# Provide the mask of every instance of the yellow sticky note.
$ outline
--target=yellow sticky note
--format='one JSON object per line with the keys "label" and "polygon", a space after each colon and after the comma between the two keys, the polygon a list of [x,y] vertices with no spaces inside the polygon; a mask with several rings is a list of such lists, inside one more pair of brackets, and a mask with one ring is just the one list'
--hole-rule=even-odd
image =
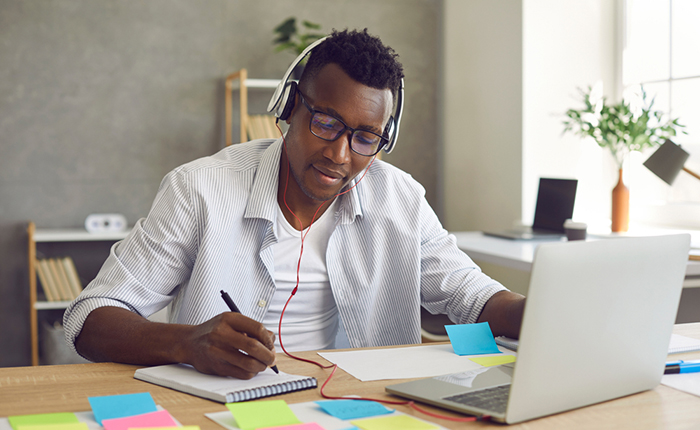
{"label": "yellow sticky note", "polygon": [[468,358],[472,361],[485,367],[487,367],[509,363],[516,362],[516,357],[512,355],[499,355],[497,356],[475,357]]}
{"label": "yellow sticky note", "polygon": [[74,413],[68,412],[63,412],[61,413],[49,413],[12,416],[8,417],[8,421],[14,430],[17,430],[19,426],[32,425],[60,424],[69,423],[77,423],[79,422]]}
{"label": "yellow sticky note", "polygon": [[410,430],[426,430],[439,429],[436,425],[425,422],[408,415],[392,415],[388,416],[385,416],[360,420],[354,420],[350,423],[363,430],[391,430],[395,429]]}
{"label": "yellow sticky note", "polygon": [[232,413],[236,421],[237,426],[243,430],[250,430],[267,427],[271,427],[301,423],[284,400],[270,400],[266,401],[261,401],[234,403],[227,403],[226,406]]}
{"label": "yellow sticky note", "polygon": [[78,422],[76,423],[71,423],[49,424],[25,425],[18,425],[15,430],[88,430],[87,424],[83,422]]}

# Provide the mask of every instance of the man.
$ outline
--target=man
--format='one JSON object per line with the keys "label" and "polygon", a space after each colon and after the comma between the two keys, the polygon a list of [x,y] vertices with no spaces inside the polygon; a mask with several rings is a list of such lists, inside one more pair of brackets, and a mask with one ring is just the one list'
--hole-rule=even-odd
{"label": "man", "polygon": [[[289,128],[284,139],[255,141],[228,147],[216,154],[181,166],[165,176],[148,217],[138,221],[129,237],[115,246],[97,277],[66,311],[64,322],[69,343],[88,359],[150,365],[178,362],[189,363],[202,372],[248,378],[275,363],[275,334],[281,325],[281,345],[293,350],[333,348],[337,332],[345,332],[351,347],[420,343],[420,306],[460,323],[488,321],[494,333],[517,337],[525,300],[485,275],[456,246],[426,202],[423,188],[405,173],[373,157],[389,140],[385,132],[403,73],[393,51],[365,32],[336,32],[313,50],[297,91],[293,92],[291,114],[284,116]],[[170,304],[170,324],[153,323],[144,318]],[[229,312],[218,290],[227,291],[242,313]]]}

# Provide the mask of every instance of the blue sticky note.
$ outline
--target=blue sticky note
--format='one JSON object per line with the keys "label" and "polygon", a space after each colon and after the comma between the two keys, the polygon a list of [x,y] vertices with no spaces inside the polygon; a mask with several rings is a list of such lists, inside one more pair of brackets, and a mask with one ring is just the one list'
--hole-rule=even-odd
{"label": "blue sticky note", "polygon": [[316,403],[327,413],[342,420],[346,420],[362,418],[386,414],[393,412],[393,410],[389,409],[377,402],[364,400],[355,400],[349,399],[347,400],[339,400],[317,401]]}
{"label": "blue sticky note", "polygon": [[93,411],[94,417],[98,424],[102,425],[102,420],[106,419],[119,418],[142,414],[157,411],[155,403],[150,393],[147,392],[143,393],[139,393],[120,395],[89,397],[88,400]]}
{"label": "blue sticky note", "polygon": [[454,350],[457,355],[472,355],[483,354],[500,353],[489,325],[486,321],[482,323],[470,324],[448,325],[445,326],[447,333]]}

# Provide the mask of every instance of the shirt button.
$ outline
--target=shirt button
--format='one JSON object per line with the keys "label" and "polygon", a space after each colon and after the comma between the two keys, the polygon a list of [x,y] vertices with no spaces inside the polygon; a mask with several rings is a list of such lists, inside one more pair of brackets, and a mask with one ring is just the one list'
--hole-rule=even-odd
{"label": "shirt button", "polygon": [[257,303],[258,307],[262,307],[261,308],[265,307],[267,303],[266,300],[262,299],[260,299]]}

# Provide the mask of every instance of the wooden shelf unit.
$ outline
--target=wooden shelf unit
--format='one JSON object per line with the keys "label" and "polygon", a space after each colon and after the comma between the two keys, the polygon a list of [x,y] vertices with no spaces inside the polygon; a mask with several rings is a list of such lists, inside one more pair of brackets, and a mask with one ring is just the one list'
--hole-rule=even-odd
{"label": "wooden shelf unit", "polygon": [[34,222],[29,222],[27,229],[28,237],[28,259],[29,281],[31,354],[32,365],[35,366],[39,364],[38,317],[38,310],[66,309],[71,301],[38,301],[37,296],[37,278],[35,265],[37,252],[36,243],[58,243],[104,241],[117,241],[126,237],[130,231],[102,233],[90,233],[83,229],[36,229]]}
{"label": "wooden shelf unit", "polygon": [[248,125],[250,117],[248,113],[248,89],[269,89],[274,90],[281,81],[276,79],[248,79],[247,69],[242,69],[229,75],[225,81],[225,108],[226,146],[233,144],[233,95],[233,91],[238,90],[239,94],[240,118],[240,143],[249,140],[247,135]]}

